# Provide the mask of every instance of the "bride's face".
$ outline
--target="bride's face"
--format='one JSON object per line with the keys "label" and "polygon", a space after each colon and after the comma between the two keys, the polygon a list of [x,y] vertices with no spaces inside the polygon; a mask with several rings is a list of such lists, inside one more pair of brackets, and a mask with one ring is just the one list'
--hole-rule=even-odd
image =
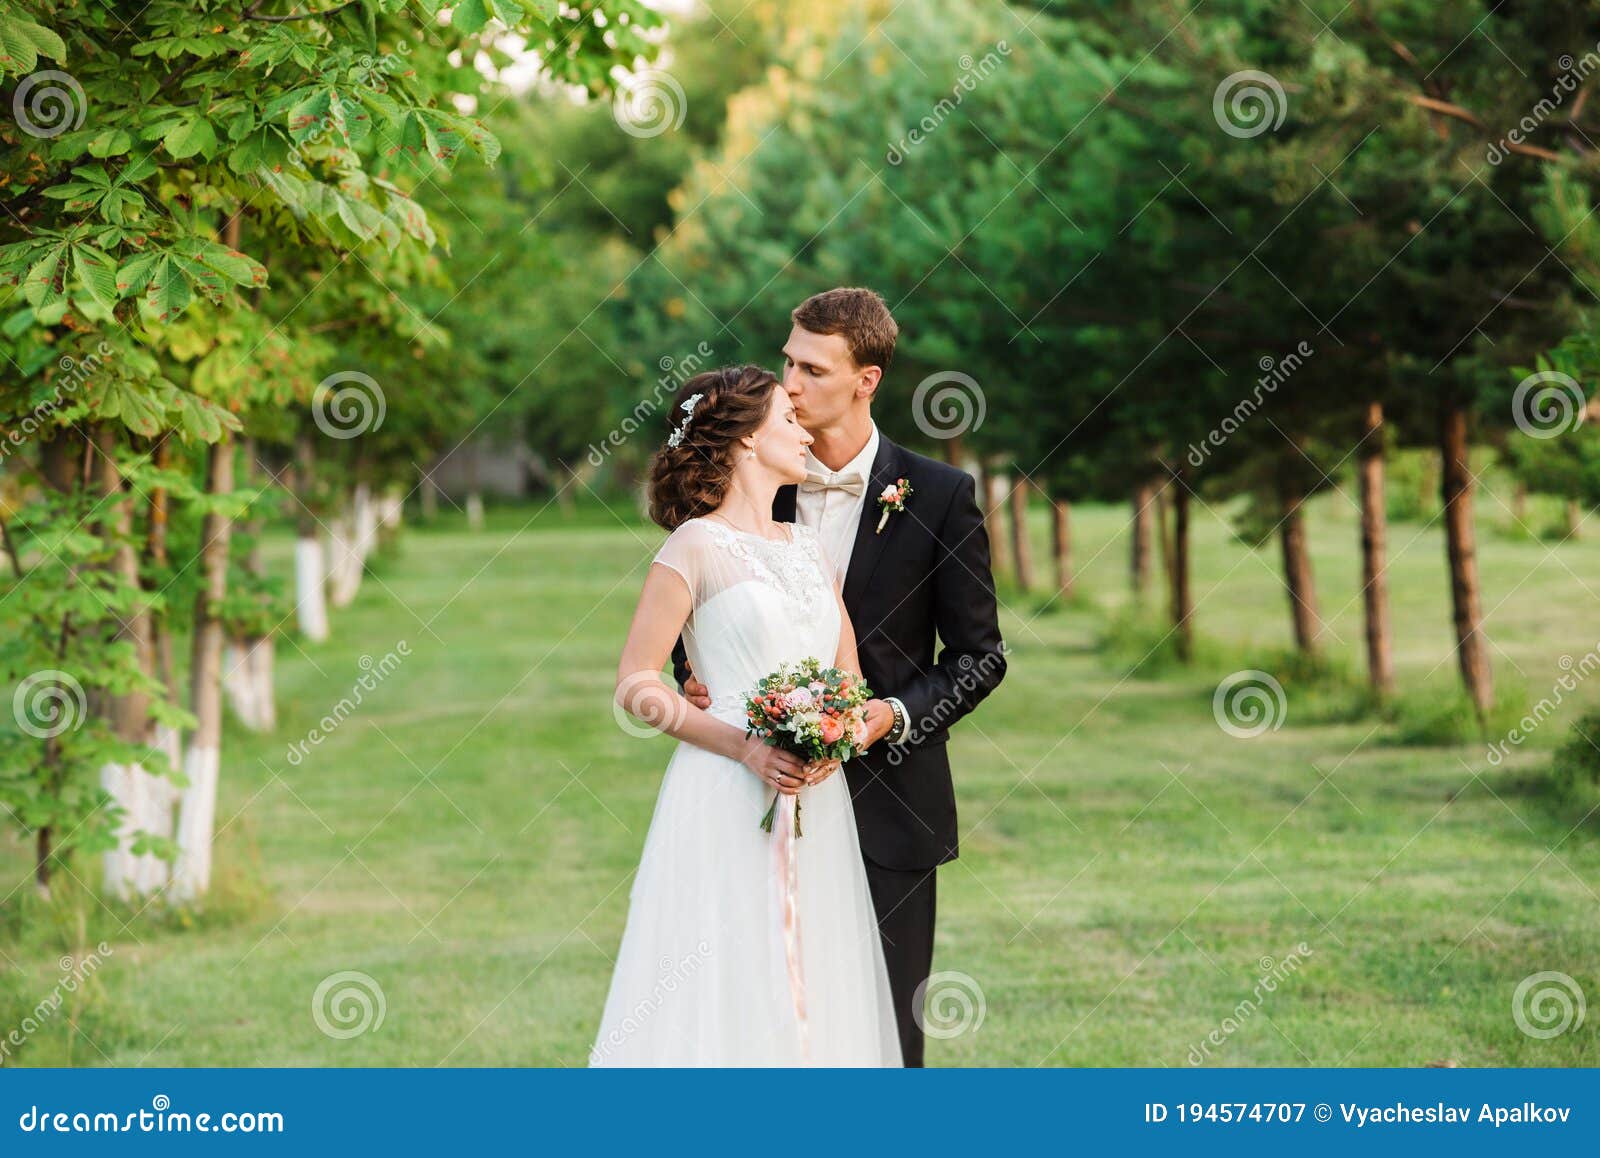
{"label": "bride's face", "polygon": [[775,385],[765,422],[751,436],[750,448],[755,451],[754,462],[777,477],[781,485],[803,481],[806,467],[806,449],[814,440],[800,424],[794,405],[783,388]]}

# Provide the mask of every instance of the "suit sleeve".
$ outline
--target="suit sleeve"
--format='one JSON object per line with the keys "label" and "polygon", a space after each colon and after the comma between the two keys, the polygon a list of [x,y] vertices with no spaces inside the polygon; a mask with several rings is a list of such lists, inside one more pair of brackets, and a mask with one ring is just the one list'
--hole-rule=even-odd
{"label": "suit sleeve", "polygon": [[974,479],[964,473],[938,531],[936,562],[932,576],[935,623],[941,646],[937,661],[929,671],[896,692],[908,713],[911,743],[918,735],[945,729],[973,710],[1002,681],[1007,665],[998,622],[998,611],[985,522],[976,500]]}
{"label": "suit sleeve", "polygon": [[672,653],[673,675],[681,692],[690,674],[685,646],[681,635],[675,643]]}

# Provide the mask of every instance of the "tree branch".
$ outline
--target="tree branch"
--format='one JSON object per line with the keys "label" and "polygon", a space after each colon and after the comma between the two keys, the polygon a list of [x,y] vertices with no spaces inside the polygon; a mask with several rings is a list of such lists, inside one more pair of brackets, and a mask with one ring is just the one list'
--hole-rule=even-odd
{"label": "tree branch", "polygon": [[359,2],[359,0],[346,0],[321,11],[299,12],[280,15],[263,15],[258,12],[265,4],[267,0],[258,0],[243,14],[246,19],[264,22],[278,23],[309,19],[320,19],[329,17]]}

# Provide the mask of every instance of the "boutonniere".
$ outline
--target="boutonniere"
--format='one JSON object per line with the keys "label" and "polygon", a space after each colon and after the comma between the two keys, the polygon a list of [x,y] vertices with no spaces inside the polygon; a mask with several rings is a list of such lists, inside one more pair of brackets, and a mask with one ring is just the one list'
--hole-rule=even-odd
{"label": "boutonniere", "polygon": [[903,477],[885,488],[877,498],[882,512],[875,533],[881,533],[885,526],[891,513],[904,511],[905,500],[913,493],[909,480]]}

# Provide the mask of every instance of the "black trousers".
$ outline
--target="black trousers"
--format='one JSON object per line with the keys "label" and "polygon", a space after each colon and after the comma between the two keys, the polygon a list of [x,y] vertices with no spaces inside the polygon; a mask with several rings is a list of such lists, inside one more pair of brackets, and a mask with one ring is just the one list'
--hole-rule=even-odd
{"label": "black trousers", "polygon": [[919,1068],[924,1065],[924,1036],[920,1023],[920,1010],[914,1009],[914,998],[930,974],[934,944],[936,868],[909,870],[890,869],[865,860],[865,869],[879,927],[893,1000],[905,1066]]}

